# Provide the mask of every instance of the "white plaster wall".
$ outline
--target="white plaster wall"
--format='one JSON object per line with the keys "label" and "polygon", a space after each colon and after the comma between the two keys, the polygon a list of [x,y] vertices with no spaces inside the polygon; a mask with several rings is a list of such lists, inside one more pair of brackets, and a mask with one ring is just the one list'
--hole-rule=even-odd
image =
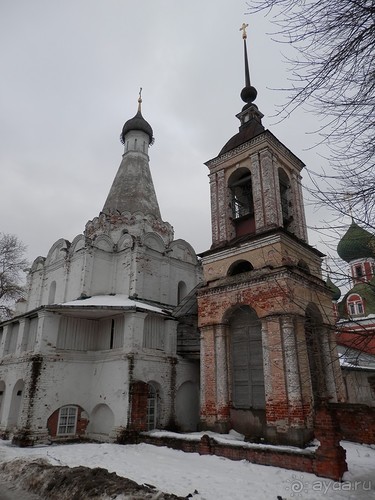
{"label": "white plaster wall", "polygon": [[[128,363],[126,359],[122,359],[121,353],[117,351],[117,357],[113,360],[108,356],[108,352],[99,352],[86,354],[85,352],[65,353],[61,359],[52,358],[44,364],[38,386],[39,388],[34,406],[33,428],[46,428],[48,419],[54,411],[64,405],[73,404],[80,405],[89,415],[97,405],[103,403],[108,405],[115,415],[115,426],[126,426],[128,406]],[[111,356],[116,355],[112,350]]]}
{"label": "white plaster wall", "polygon": [[[0,366],[0,381],[4,382],[4,393],[2,397],[1,406],[1,416],[0,427],[5,430],[7,427],[11,405],[13,389],[18,380],[25,380],[28,372],[28,367],[27,363],[21,363],[14,364],[7,364]],[[23,393],[22,400],[23,400],[24,395]]]}
{"label": "white plaster wall", "polygon": [[56,288],[55,297],[52,303],[60,303],[64,301],[65,289],[67,278],[67,271],[64,260],[60,260],[59,262],[54,264],[50,266],[46,266],[45,271],[42,288],[42,292],[41,301],[39,305],[44,305],[48,304],[49,298],[50,287],[53,281],[57,282],[56,283]]}
{"label": "white plaster wall", "polygon": [[113,277],[113,261],[112,254],[99,249],[95,249],[93,259],[93,264],[91,285],[86,292],[90,295],[95,295],[102,294],[113,293],[112,281]]}
{"label": "white plaster wall", "polygon": [[128,248],[116,254],[115,261],[116,268],[114,274],[114,293],[129,295],[130,280],[131,264],[132,251]]}
{"label": "white plaster wall", "polygon": [[81,250],[80,252],[76,252],[72,257],[69,263],[69,272],[67,278],[67,282],[65,286],[65,293],[63,301],[69,301],[77,299],[83,291],[83,269],[85,261],[85,250]]}

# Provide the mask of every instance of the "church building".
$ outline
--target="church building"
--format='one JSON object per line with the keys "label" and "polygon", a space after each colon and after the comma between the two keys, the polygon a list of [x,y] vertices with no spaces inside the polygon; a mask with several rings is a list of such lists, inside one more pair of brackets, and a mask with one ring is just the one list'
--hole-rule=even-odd
{"label": "church building", "polygon": [[140,95],[137,114],[125,123],[121,135],[125,153],[101,212],[70,242],[62,238],[53,244],[46,258],[38,256],[30,270],[25,300],[19,303],[14,317],[0,325],[0,431],[20,444],[84,437],[101,440],[120,440],[123,433],[157,428],[190,431],[204,429],[225,432],[233,428],[249,439],[304,446],[313,436],[314,410],[321,400],[343,401],[342,377],[337,356],[331,293],[321,276],[322,253],[308,244],[300,174],[305,165],[262,124],[262,114],[255,103],[258,91],[251,85],[244,26],[245,86],[240,94],[245,106],[236,116],[240,122],[239,130],[222,148],[218,155],[206,163],[209,171],[211,198],[212,246],[198,257],[189,243],[173,238],[173,229],[161,216],[149,166],[149,149],[154,140],[152,128],[142,115]]}
{"label": "church building", "polygon": [[314,409],[323,397],[335,401],[342,400],[342,381],[337,355],[330,291],[322,280],[321,262],[323,255],[308,244],[300,175],[304,164],[268,130],[261,125],[263,116],[254,102],[257,96],[257,90],[251,85],[246,43],[246,25],[243,25],[243,36],[245,63],[245,86],[240,94],[245,106],[236,116],[240,122],[239,130],[223,147],[217,156],[206,163],[209,170],[211,197],[212,247],[201,255],[205,284],[198,292],[198,319],[201,337],[201,422],[208,428],[223,431],[233,428],[248,436],[265,438],[269,442],[303,444],[313,435]]}
{"label": "church building", "polygon": [[338,255],[349,267],[350,287],[341,299],[341,291],[330,279],[328,283],[331,288],[334,310],[337,321],[337,341],[347,401],[351,403],[362,404],[375,407],[375,235],[371,233],[353,221],[339,242],[337,248]]}
{"label": "church building", "polygon": [[122,161],[100,215],[86,224],[85,231],[70,242],[62,238],[53,244],[46,258],[38,257],[32,265],[29,275],[26,299],[19,304],[14,318],[1,324],[0,365],[0,389],[1,393],[0,426],[3,435],[11,434],[15,443],[27,444],[36,441],[67,439],[82,436],[101,440],[118,439],[123,431],[128,429],[145,430],[156,428],[177,427],[182,430],[196,430],[199,416],[199,359],[189,360],[177,355],[177,320],[172,311],[201,280],[201,269],[194,250],[185,240],[174,240],[172,226],[162,220],[149,166],[149,148],[153,141],[153,130],[141,114],[141,97],[137,115],[125,123],[121,135],[124,151]]}

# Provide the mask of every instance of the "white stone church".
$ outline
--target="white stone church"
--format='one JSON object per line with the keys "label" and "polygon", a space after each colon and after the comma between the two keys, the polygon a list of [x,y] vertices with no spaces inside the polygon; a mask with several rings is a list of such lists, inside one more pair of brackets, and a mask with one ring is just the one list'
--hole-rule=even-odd
{"label": "white stone church", "polygon": [[199,341],[196,327],[184,321],[180,328],[185,332],[190,331],[190,342],[180,342],[184,357],[177,355],[178,304],[180,312],[186,295],[201,281],[201,269],[194,250],[186,241],[173,239],[173,226],[162,220],[150,172],[148,151],[153,139],[153,130],[141,114],[141,98],[137,114],[124,125],[121,136],[124,147],[123,158],[100,215],[87,223],[83,233],[76,236],[72,242],[62,239],[53,244],[46,258],[38,257],[33,263],[28,279],[26,299],[18,304],[15,317],[1,326],[0,365],[0,389],[1,393],[0,424],[3,435],[12,435],[15,442],[30,444],[35,441],[56,440],[83,436],[107,440],[116,439],[123,429],[143,430],[166,426],[183,430],[195,430],[199,417],[199,367],[196,350]]}

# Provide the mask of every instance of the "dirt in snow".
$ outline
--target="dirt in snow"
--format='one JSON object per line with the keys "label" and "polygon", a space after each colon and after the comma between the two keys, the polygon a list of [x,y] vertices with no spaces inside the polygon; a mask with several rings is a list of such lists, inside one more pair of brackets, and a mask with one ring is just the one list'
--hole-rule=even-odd
{"label": "dirt in snow", "polygon": [[[140,485],[129,479],[121,477],[102,468],[90,468],[82,466],[70,468],[65,466],[53,466],[43,459],[30,461],[21,459],[0,463],[0,481],[3,483],[16,485],[17,489],[26,491],[38,496],[29,498],[35,498],[57,500],[89,500],[96,499],[107,500],[111,499],[124,500],[139,500],[143,499],[156,500],[181,500],[189,497],[182,497],[158,491],[153,485]],[[15,489],[14,485],[11,489]]]}

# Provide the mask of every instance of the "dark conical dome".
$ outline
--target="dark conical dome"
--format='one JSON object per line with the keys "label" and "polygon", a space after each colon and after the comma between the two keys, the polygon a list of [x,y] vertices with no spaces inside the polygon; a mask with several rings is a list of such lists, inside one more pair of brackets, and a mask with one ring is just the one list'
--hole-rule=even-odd
{"label": "dark conical dome", "polygon": [[344,261],[349,262],[356,259],[367,258],[375,258],[375,235],[372,234],[359,226],[353,221],[346,233],[341,239],[337,247],[337,253]]}
{"label": "dark conical dome", "polygon": [[341,291],[331,280],[329,276],[326,281],[326,284],[332,293],[331,298],[332,296],[332,300],[338,301],[341,296]]}
{"label": "dark conical dome", "polygon": [[141,102],[142,104],[141,94],[142,88],[140,94],[138,101],[138,110],[136,115],[132,118],[126,121],[123,127],[122,132],[120,136],[120,139],[123,144],[125,143],[125,136],[129,131],[136,130],[142,131],[146,133],[149,137],[149,144],[152,144],[154,139],[153,136],[153,131],[151,126],[143,117],[141,111]]}

